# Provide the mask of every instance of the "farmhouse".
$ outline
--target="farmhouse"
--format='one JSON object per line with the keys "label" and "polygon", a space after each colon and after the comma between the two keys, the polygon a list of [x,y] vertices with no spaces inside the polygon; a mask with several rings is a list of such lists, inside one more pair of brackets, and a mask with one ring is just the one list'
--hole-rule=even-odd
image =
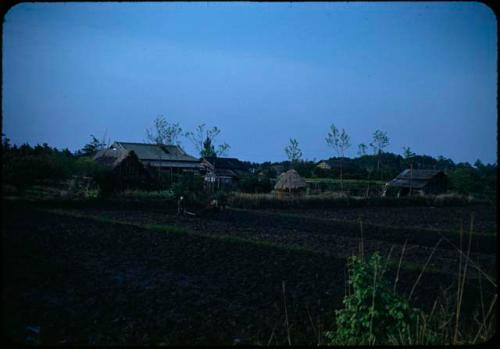
{"label": "farmhouse", "polygon": [[205,157],[201,161],[202,172],[205,174],[205,181],[209,183],[213,183],[219,187],[220,185],[227,186],[233,184],[243,177],[250,174],[249,167],[243,162],[236,158]]}
{"label": "farmhouse", "polygon": [[[331,158],[331,159],[319,161],[316,165],[319,168],[324,170],[339,169],[341,168],[341,158]],[[342,166],[344,169],[353,168],[352,159],[343,157],[345,158],[342,158]]]}
{"label": "farmhouse", "polygon": [[391,188],[394,188],[398,190],[398,196],[407,195],[411,192],[421,194],[437,194],[446,192],[447,188],[447,176],[443,171],[439,170],[406,169],[397,176],[397,177],[386,184],[386,191]]}
{"label": "farmhouse", "polygon": [[179,173],[188,172],[199,173],[200,169],[200,161],[192,156],[188,155],[179,145],[164,145],[140,143],[120,142],[114,142],[109,148],[98,152],[94,157],[95,161],[106,162],[120,162],[124,160],[130,152],[134,152],[138,159],[144,167],[150,170],[172,173]]}

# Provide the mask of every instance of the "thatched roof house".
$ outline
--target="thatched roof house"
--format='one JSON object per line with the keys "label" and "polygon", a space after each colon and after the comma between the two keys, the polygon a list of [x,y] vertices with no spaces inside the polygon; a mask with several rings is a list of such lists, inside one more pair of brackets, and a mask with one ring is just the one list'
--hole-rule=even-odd
{"label": "thatched roof house", "polygon": [[200,170],[200,161],[187,153],[178,145],[162,145],[141,143],[123,142],[114,142],[109,148],[100,151],[94,156],[94,160],[103,162],[108,161],[114,161],[119,162],[128,156],[129,152],[134,152],[141,163],[147,168],[159,169],[163,171],[186,172],[184,171],[197,172]]}
{"label": "thatched roof house", "polygon": [[325,170],[340,169],[341,167],[344,169],[349,169],[354,168],[356,167],[354,162],[353,159],[345,157],[342,158],[338,157],[336,158],[332,158],[325,160],[320,160],[316,165],[317,167],[322,169]]}
{"label": "thatched roof house", "polygon": [[280,175],[276,184],[274,188],[276,191],[280,191],[289,192],[298,191],[307,187],[305,180],[298,174],[296,170],[292,169]]}
{"label": "thatched roof house", "polygon": [[398,177],[385,184],[389,188],[395,188],[399,189],[399,195],[407,195],[410,191],[425,194],[437,194],[446,192],[447,188],[447,176],[443,171],[439,170],[406,169],[397,176]]}

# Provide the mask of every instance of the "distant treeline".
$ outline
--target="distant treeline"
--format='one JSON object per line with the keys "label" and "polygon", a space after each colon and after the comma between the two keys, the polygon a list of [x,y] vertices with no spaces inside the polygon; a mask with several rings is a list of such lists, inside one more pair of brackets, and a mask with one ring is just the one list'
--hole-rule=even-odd
{"label": "distant treeline", "polygon": [[[411,165],[415,169],[436,169],[443,170],[448,174],[450,181],[449,189],[461,193],[471,193],[494,198],[496,194],[497,164],[483,164],[479,159],[472,165],[467,162],[457,163],[450,159],[442,157],[435,158],[424,155],[414,155],[409,159],[393,153],[381,153],[380,158],[376,155],[365,155],[355,158],[343,158],[342,162],[344,179],[381,180],[390,180]],[[98,166],[91,158],[92,153],[80,150],[74,153],[66,149],[60,150],[45,143],[41,145],[32,146],[25,144],[18,146],[10,144],[9,139],[4,137],[2,141],[2,178],[4,183],[13,185],[20,189],[42,181],[54,181],[67,179],[75,175],[96,177],[105,170]],[[253,175],[241,181],[240,190],[246,192],[267,192],[273,189],[269,179],[274,178],[281,172],[292,168],[296,169],[301,176],[308,178],[338,178],[340,169],[340,158],[332,158],[328,160],[332,169],[323,169],[318,167],[318,162],[301,160],[293,162],[288,161],[256,163],[247,162]],[[380,161],[378,171],[376,164]]]}
{"label": "distant treeline", "polygon": [[74,175],[91,176],[95,176],[100,170],[99,166],[88,156],[77,156],[67,149],[61,150],[51,147],[46,143],[32,147],[27,144],[19,146],[9,144],[9,139],[5,138],[2,142],[2,179],[3,183],[14,185],[21,190],[31,185],[36,184],[42,181],[55,181],[67,179]]}

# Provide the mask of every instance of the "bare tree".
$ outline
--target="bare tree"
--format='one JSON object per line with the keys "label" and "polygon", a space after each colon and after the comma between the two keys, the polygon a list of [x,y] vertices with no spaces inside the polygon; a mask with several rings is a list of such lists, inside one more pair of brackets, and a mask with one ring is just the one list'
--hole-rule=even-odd
{"label": "bare tree", "polygon": [[291,139],[289,140],[290,144],[285,147],[285,152],[288,158],[291,162],[292,164],[296,164],[301,158],[302,156],[302,152],[299,147],[298,141],[295,139]]}
{"label": "bare tree", "polygon": [[182,129],[178,123],[169,123],[164,116],[159,115],[154,121],[154,125],[153,128],[147,129],[146,132],[146,137],[151,143],[163,145],[180,145],[179,137],[182,133]]}
{"label": "bare tree", "polygon": [[214,145],[216,137],[220,134],[220,130],[215,126],[211,129],[207,129],[204,123],[197,126],[194,132],[186,132],[185,135],[193,144],[199,153],[201,157],[214,156],[224,156],[230,148],[229,144],[225,143],[218,145],[216,150]]}
{"label": "bare tree", "polygon": [[345,151],[351,146],[350,141],[350,137],[343,128],[340,132],[333,123],[330,127],[330,131],[326,139],[327,144],[335,150],[337,154],[340,158],[340,172],[341,190],[343,193],[343,159],[345,156]]}

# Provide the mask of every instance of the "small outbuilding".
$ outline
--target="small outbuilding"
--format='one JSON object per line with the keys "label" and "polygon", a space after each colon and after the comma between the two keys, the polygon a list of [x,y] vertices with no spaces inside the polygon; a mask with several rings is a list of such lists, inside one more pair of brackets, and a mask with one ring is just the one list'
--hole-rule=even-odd
{"label": "small outbuilding", "polygon": [[201,162],[202,173],[204,173],[205,182],[212,188],[230,187],[237,184],[240,179],[246,176],[250,175],[249,166],[245,163],[236,158],[208,157],[204,157]]}
{"label": "small outbuilding", "polygon": [[402,172],[394,179],[387,183],[384,194],[390,190],[393,191],[397,190],[397,196],[403,196],[411,194],[409,193],[424,194],[438,194],[446,192],[447,188],[447,176],[443,171],[439,170],[406,169]]}
{"label": "small outbuilding", "polygon": [[277,182],[274,187],[274,190],[278,192],[298,192],[307,188],[307,184],[304,179],[300,176],[296,170],[292,169],[280,175]]}

